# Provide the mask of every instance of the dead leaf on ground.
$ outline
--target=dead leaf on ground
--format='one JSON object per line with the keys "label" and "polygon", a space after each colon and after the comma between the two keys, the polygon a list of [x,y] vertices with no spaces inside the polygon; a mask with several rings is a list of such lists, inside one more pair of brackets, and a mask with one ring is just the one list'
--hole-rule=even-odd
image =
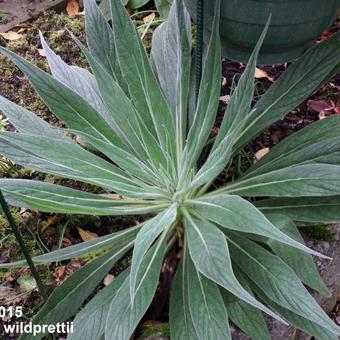
{"label": "dead leaf on ground", "polygon": [[58,215],[53,215],[53,216],[48,218],[47,221],[43,222],[41,225],[41,232],[43,232],[55,223],[56,223],[58,219]]}
{"label": "dead leaf on ground", "polygon": [[258,161],[266,155],[270,150],[267,146],[266,148],[264,148],[256,152],[255,155],[256,160]]}
{"label": "dead leaf on ground", "polygon": [[61,30],[59,30],[56,32],[58,37],[66,36],[67,35],[67,31],[63,29]]}
{"label": "dead leaf on ground", "polygon": [[105,286],[107,286],[113,282],[115,278],[114,275],[110,274],[108,274],[104,279],[103,283],[104,283]]}
{"label": "dead leaf on ground", "polygon": [[44,49],[38,49],[38,52],[40,56],[45,57],[46,57],[46,54]]}
{"label": "dead leaf on ground", "polygon": [[57,266],[54,270],[54,271],[53,275],[58,286],[61,284],[65,277],[65,266]]}
{"label": "dead leaf on ground", "polygon": [[62,241],[63,241],[63,246],[66,247],[67,247],[73,244],[71,240],[69,238],[65,237],[64,237]]}
{"label": "dead leaf on ground", "polygon": [[5,40],[12,41],[18,40],[24,38],[25,36],[24,34],[20,34],[16,32],[12,31],[8,31],[10,32],[6,32],[0,33],[0,34]]}
{"label": "dead leaf on ground", "polygon": [[312,110],[313,111],[321,113],[322,111],[325,113],[333,113],[340,114],[340,105],[336,103],[331,100],[330,101],[322,100],[309,100],[307,103],[308,108]]}
{"label": "dead leaf on ground", "polygon": [[229,103],[230,99],[230,95],[226,95],[222,96],[219,98],[220,102],[221,100],[223,104],[227,105]]}
{"label": "dead leaf on ground", "polygon": [[151,13],[151,14],[146,16],[143,18],[143,22],[146,24],[152,22],[155,18],[155,13]]}
{"label": "dead leaf on ground", "polygon": [[81,262],[77,259],[71,259],[68,264],[64,266],[57,266],[54,270],[53,276],[57,285],[58,286],[62,284],[65,280],[68,277],[75,272],[81,268]]}
{"label": "dead leaf on ground", "polygon": [[95,233],[88,231],[86,231],[78,227],[78,229],[77,227],[80,236],[83,241],[87,241],[92,240],[98,238],[98,235]]}
{"label": "dead leaf on ground", "polygon": [[274,79],[270,76],[265,71],[258,68],[256,68],[255,73],[255,77],[256,79],[260,79],[265,78],[272,82],[274,82]]}
{"label": "dead leaf on ground", "polygon": [[77,0],[69,0],[66,9],[66,11],[68,15],[73,16],[79,13],[79,4]]}
{"label": "dead leaf on ground", "polygon": [[139,33],[142,34],[143,37],[148,30],[153,21],[154,21],[155,17],[155,13],[153,13],[143,18],[144,25],[140,26],[138,29]]}
{"label": "dead leaf on ground", "polygon": [[326,111],[323,110],[319,112],[319,119],[322,120],[326,118],[327,118],[328,115]]}
{"label": "dead leaf on ground", "polygon": [[16,24],[15,28],[26,29],[31,28],[32,26],[32,24],[28,23],[21,23],[17,25]]}

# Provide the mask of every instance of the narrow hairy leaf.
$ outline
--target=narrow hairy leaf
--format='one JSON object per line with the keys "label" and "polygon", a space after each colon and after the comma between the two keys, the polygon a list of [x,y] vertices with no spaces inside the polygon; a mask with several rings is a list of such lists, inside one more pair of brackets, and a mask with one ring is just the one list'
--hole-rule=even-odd
{"label": "narrow hairy leaf", "polygon": [[67,131],[80,137],[93,148],[97,150],[103,154],[111,160],[127,173],[127,174],[145,182],[145,184],[157,184],[157,189],[154,190],[163,191],[159,189],[159,187],[161,182],[153,171],[148,165],[143,162],[143,160],[132,154],[124,150],[110,144],[102,140],[80,131],[67,129]]}
{"label": "narrow hairy leaf", "polygon": [[128,3],[132,10],[133,9],[137,9],[141,7],[146,4],[149,0],[129,0]]}
{"label": "narrow hairy leaf", "polygon": [[185,245],[182,259],[177,269],[171,294],[170,303],[170,329],[172,338],[177,339],[231,339],[230,331],[228,325],[228,318],[221,295],[216,284],[203,276],[198,272],[190,258],[187,246]]}
{"label": "narrow hairy leaf", "polygon": [[205,184],[214,180],[218,175],[226,166],[229,162],[231,158],[232,154],[233,140],[236,133],[231,133],[233,134],[229,134],[217,148],[209,154],[208,158],[200,169],[194,177],[189,186],[190,190],[195,189]]}
{"label": "narrow hairy leaf", "polygon": [[221,294],[216,284],[201,274],[196,268],[190,257],[189,253],[187,251],[184,261],[186,261],[185,266],[186,278],[189,288],[187,292],[188,296],[188,303],[190,314],[198,339],[204,340],[207,339],[216,339],[231,340],[231,335],[228,323],[228,317]]}
{"label": "narrow hairy leaf", "polygon": [[216,3],[212,32],[208,45],[204,62],[197,104],[194,121],[189,131],[182,158],[180,177],[178,188],[183,190],[183,185],[186,181],[190,173],[195,167],[197,161],[210,133],[214,123],[218,106],[218,100],[220,92],[221,66],[220,61],[221,57],[219,31],[219,12],[220,1],[218,0]]}
{"label": "narrow hairy leaf", "polygon": [[329,164],[304,164],[273,171],[242,180],[242,178],[221,191],[231,194],[250,196],[295,197],[310,196],[332,196],[340,194],[340,166]]}
{"label": "narrow hairy leaf", "polygon": [[[109,21],[111,20],[111,13],[110,4],[110,0],[102,0],[98,6],[102,12],[106,20]],[[127,4],[129,0],[122,0],[122,2],[125,6]]]}
{"label": "narrow hairy leaf", "polygon": [[[0,131],[0,145],[5,147],[1,149],[1,154],[24,166],[47,173],[58,175],[65,178],[70,178],[100,186],[117,192],[123,194],[130,194],[131,198],[136,193],[143,191],[143,189],[138,188],[135,181],[127,177],[125,173],[121,169],[98,157],[82,148],[72,140],[68,138],[61,139],[23,133],[16,133]],[[64,156],[68,153],[68,157]]]}
{"label": "narrow hairy leaf", "polygon": [[269,18],[263,31],[250,57],[245,70],[240,78],[236,87],[231,96],[224,114],[220,129],[213,146],[213,151],[219,145],[228,133],[238,126],[245,118],[250,113],[254,90],[254,80],[257,61],[258,54],[262,45],[264,39],[267,33],[271,18]]}
{"label": "narrow hairy leaf", "polygon": [[[301,280],[304,283],[325,296],[329,297],[331,293],[325,285],[311,256],[291,247],[288,247],[280,242],[270,239],[268,243],[273,252],[287,263],[295,272]],[[283,215],[267,215],[268,219],[279,229],[291,238],[296,240],[303,245],[304,241],[293,221],[290,218]]]}
{"label": "narrow hairy leaf", "polygon": [[[118,259],[119,260],[132,246],[132,242],[118,252],[114,251],[111,251],[86,265],[71,276],[60,286],[54,290],[43,307],[33,319],[32,323],[36,325],[39,324],[55,324],[63,322],[75,314],[82,304],[100,282],[106,275]],[[25,334],[20,337],[23,339],[41,339],[45,334],[39,334],[34,338],[31,333],[30,335]]]}
{"label": "narrow hairy leaf", "polygon": [[236,296],[253,306],[264,311],[268,314],[281,321],[283,320],[258,301],[244,289],[237,280],[233,272],[228,246],[224,234],[216,227],[211,223],[196,219],[191,217],[187,212],[183,211],[185,215],[185,232],[187,239],[190,255],[197,269],[205,276],[218,284]]}
{"label": "narrow hairy leaf", "polygon": [[237,137],[243,129],[247,119],[247,115],[250,111],[254,88],[254,77],[256,66],[257,56],[269,26],[270,19],[269,19],[251,56],[245,71],[241,77],[237,86],[231,97],[224,115],[221,126],[209,156],[192,181],[189,188],[194,189],[200,186],[213,181],[223,169],[227,166],[231,159],[234,145]]}
{"label": "narrow hairy leaf", "polygon": [[61,132],[57,129],[53,127],[42,119],[33,113],[22,107],[13,103],[0,95],[0,109],[6,116],[9,120],[12,125],[20,132],[37,134],[50,137],[57,138],[62,136]]}
{"label": "narrow hairy leaf", "polygon": [[[206,219],[218,224],[222,227],[238,231],[264,236],[269,238],[296,248],[308,253],[325,258],[325,256],[307,247],[303,244],[288,236],[279,229],[270,221],[257,209],[249,202],[238,196],[220,194],[220,195],[203,197],[189,202],[195,210],[197,212]],[[241,211],[246,212],[245,214],[240,214]]]}
{"label": "narrow hairy leaf", "polygon": [[158,284],[158,280],[165,251],[166,243],[164,239],[158,241],[148,252],[148,253],[144,258],[141,265],[140,275],[136,278],[139,284],[136,290],[133,305],[131,304],[131,300],[129,282],[130,278],[128,276],[117,293],[110,306],[107,319],[105,331],[105,339],[109,340],[114,339],[129,339],[131,335],[151,303]]}
{"label": "narrow hairy leaf", "polygon": [[110,127],[95,109],[80,96],[65,85],[27,61],[14,53],[4,48],[0,47],[0,52],[11,59],[24,73],[28,78],[35,89],[47,105],[56,115],[60,119],[66,123],[69,127],[92,134],[97,137],[124,148],[124,145],[119,137]]}
{"label": "narrow hairy leaf", "polygon": [[[103,66],[110,75],[122,86],[126,86],[122,78],[114,43],[114,37],[113,32],[102,12],[94,0],[84,0],[85,14],[85,27],[88,46],[91,53]],[[108,5],[108,13],[109,11],[109,3]],[[109,2],[108,0],[102,2]]]}
{"label": "narrow hairy leaf", "polygon": [[337,335],[340,335],[340,330],[321,308],[303,285],[295,272],[278,257],[257,244],[233,232],[228,231],[227,236],[229,243],[232,256],[234,260],[247,275],[266,295],[271,300],[285,308],[313,322]]}
{"label": "narrow hairy leaf", "polygon": [[88,193],[65,187],[48,183],[30,180],[18,179],[0,179],[0,185],[1,189],[9,203],[15,206],[28,207],[44,212],[55,212],[71,214],[106,215],[130,215],[157,212],[160,207],[143,201],[135,200],[114,200],[96,194]]}
{"label": "narrow hairy leaf", "polygon": [[225,290],[223,290],[222,294],[226,307],[228,315],[231,321],[237,325],[240,329],[254,340],[269,340],[271,339],[266,323],[262,314],[259,310],[241,300]]}
{"label": "narrow hairy leaf", "polygon": [[149,199],[156,195],[169,196],[165,189],[169,183],[169,177],[159,175],[159,168],[155,168],[152,164],[148,164],[148,159],[140,159],[136,154],[136,156],[117,147],[111,145],[97,138],[83,132],[68,129],[68,131],[80,137],[94,149],[96,149],[110,159],[122,169],[128,177],[132,177],[135,184],[138,184],[145,188],[149,191]]}
{"label": "narrow hairy leaf", "polygon": [[293,325],[297,328],[310,335],[320,340],[338,340],[338,337],[333,333],[328,330],[293,312],[277,304],[269,299],[258,287],[253,287],[257,295],[259,295],[262,300],[281,315]]}
{"label": "narrow hairy leaf", "polygon": [[100,340],[104,334],[107,317],[111,302],[114,298],[124,282],[128,274],[128,270],[124,270],[119,276],[115,278],[113,282],[99,292],[77,315],[73,322],[73,333],[68,334],[67,340]]}
{"label": "narrow hairy leaf", "polygon": [[[123,231],[99,237],[95,239],[83,242],[63,248],[38,256],[32,257],[33,262],[37,265],[42,264],[49,264],[49,263],[62,261],[94,254],[100,254],[109,251],[118,251],[135,239],[137,233],[143,225],[141,224]],[[18,268],[28,265],[24,259],[20,261],[0,264],[0,268],[7,269]]]}
{"label": "narrow hairy leaf", "polygon": [[340,34],[338,33],[321,43],[316,44],[311,48],[300,58],[290,66],[286,72],[271,87],[266,93],[257,103],[254,111],[249,117],[247,127],[240,138],[236,149],[243,146],[250,140],[266,128],[292,110],[315,91],[325,80],[337,72],[340,66],[339,60],[340,58]]}
{"label": "narrow hairy leaf", "polygon": [[170,9],[171,11],[171,6],[172,0],[155,0],[155,3],[157,10],[161,16],[162,17],[166,18],[168,16]]}
{"label": "narrow hairy leaf", "polygon": [[189,305],[189,292],[191,288],[189,283],[188,278],[186,267],[187,258],[189,255],[187,249],[183,253],[181,260],[178,266],[172,285],[170,300],[170,309],[169,320],[170,326],[171,338],[176,339],[182,339],[197,340],[199,339],[194,326]]}
{"label": "narrow hairy leaf", "polygon": [[262,158],[253,166],[249,170],[242,178],[249,178],[272,171],[300,164],[314,163],[319,164],[329,164],[340,165],[340,116],[335,115],[322,120],[320,120],[293,134],[285,139],[276,146],[266,155]]}
{"label": "narrow hairy leaf", "polygon": [[81,43],[79,40],[73,37],[76,42],[86,57],[93,71],[97,81],[101,95],[114,120],[120,128],[122,133],[130,147],[140,158],[143,158],[156,168],[158,168],[160,163],[166,166],[166,160],[165,155],[161,152],[159,143],[151,133],[149,128],[145,124],[142,117],[131,101],[111,75],[107,72],[103,66],[99,63],[95,59]]}
{"label": "narrow hairy leaf", "polygon": [[292,198],[288,197],[284,198],[277,197],[277,198],[266,199],[255,202],[255,206],[264,214],[282,214],[289,217],[295,221],[301,222],[320,223],[335,223],[340,222],[340,196],[330,196],[328,197],[302,197]]}
{"label": "narrow hairy leaf", "polygon": [[177,156],[179,160],[184,147],[187,129],[188,109],[188,101],[191,61],[191,26],[190,17],[186,9],[183,1],[175,0],[172,6],[167,21],[158,27],[153,34],[152,41],[151,58],[157,72],[158,79],[175,118],[176,132],[176,140]]}
{"label": "narrow hairy leaf", "polygon": [[121,68],[122,74],[128,86],[130,94],[143,119],[145,125],[149,127],[152,133],[155,133],[163,150],[169,157],[173,157],[175,153],[175,146],[174,139],[175,135],[174,124],[170,109],[153,72],[142,42],[139,36],[135,26],[120,1],[111,0],[112,22],[112,26],[115,37],[115,43],[119,64]]}
{"label": "narrow hairy leaf", "polygon": [[113,120],[111,115],[104,104],[100,94],[98,86],[94,77],[88,70],[73,66],[69,66],[57,55],[53,52],[46,42],[40,31],[40,38],[43,49],[46,55],[49,67],[54,78],[66,85],[89,103],[101,116],[110,127],[120,136],[120,130]]}
{"label": "narrow hairy leaf", "polygon": [[[142,264],[143,259],[148,250],[162,232],[164,233],[164,238],[166,235],[166,230],[175,222],[177,215],[177,205],[174,204],[166,210],[146,222],[137,235],[134,247],[130,275],[130,289],[131,303],[133,304],[134,299],[136,294],[136,289],[139,285],[138,276],[142,281],[151,268],[151,267],[146,268],[146,271],[143,273],[140,272],[140,268]],[[138,274],[144,274],[142,276]]]}

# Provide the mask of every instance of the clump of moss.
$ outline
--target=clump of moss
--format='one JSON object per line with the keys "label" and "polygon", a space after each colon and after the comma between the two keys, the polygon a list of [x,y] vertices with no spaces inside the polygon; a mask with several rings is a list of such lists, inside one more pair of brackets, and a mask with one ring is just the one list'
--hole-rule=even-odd
{"label": "clump of moss", "polygon": [[[0,41],[0,45],[6,45],[6,47],[28,60],[39,67],[47,71],[48,69],[46,58],[39,53],[41,48],[39,37],[39,30],[42,32],[50,45],[62,59],[69,64],[76,65],[82,67],[88,67],[85,59],[74,42],[72,40],[67,31],[68,30],[72,31],[81,41],[85,42],[84,17],[82,16],[69,17],[68,15],[50,10],[43,13],[35,20],[30,23],[30,27],[24,32],[24,38],[13,41]],[[6,58],[0,55],[0,94],[10,100],[26,108],[55,125],[61,125],[58,121],[50,111],[49,111],[20,71]]]}
{"label": "clump of moss", "polygon": [[[36,219],[33,215],[24,223],[21,216],[19,208],[12,208],[11,211],[13,217],[21,232],[26,245],[31,255],[34,256],[41,254],[41,251],[35,239],[32,234],[32,231],[35,227],[37,223]],[[0,245],[2,249],[3,248],[7,248],[11,249],[11,261],[22,259],[22,254],[19,246],[11,228],[6,218],[2,215],[0,215],[0,239],[5,241]]]}
{"label": "clump of moss", "polygon": [[5,47],[6,47],[7,44],[5,39],[1,36],[0,37],[0,46]]}
{"label": "clump of moss", "polygon": [[326,241],[330,242],[334,242],[335,240],[334,236],[332,234],[329,230],[328,226],[324,225],[322,225],[318,226],[304,227],[303,230],[305,233],[314,239]]}
{"label": "clump of moss", "polygon": [[[3,238],[4,236],[3,234],[5,230],[9,228],[10,227],[8,222],[6,218],[1,214],[0,215],[0,238]],[[21,218],[20,213],[18,209],[12,209],[12,215],[16,223],[18,224],[21,222]]]}
{"label": "clump of moss", "polygon": [[10,20],[10,14],[7,12],[0,10],[0,24],[3,25],[4,25],[10,22],[11,18]]}

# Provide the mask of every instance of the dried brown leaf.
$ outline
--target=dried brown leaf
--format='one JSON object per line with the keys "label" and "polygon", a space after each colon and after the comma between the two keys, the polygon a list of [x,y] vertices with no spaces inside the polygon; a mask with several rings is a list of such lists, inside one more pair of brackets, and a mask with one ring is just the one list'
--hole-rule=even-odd
{"label": "dried brown leaf", "polygon": [[54,215],[50,217],[49,216],[48,220],[41,224],[41,231],[43,232],[53,225],[53,224],[57,222],[58,218],[58,216],[56,215]]}
{"label": "dried brown leaf", "polygon": [[12,41],[18,40],[24,38],[25,36],[24,34],[20,34],[16,32],[12,31],[8,31],[10,32],[6,32],[0,33],[0,34],[5,40]]}
{"label": "dried brown leaf", "polygon": [[86,231],[78,227],[78,229],[77,227],[80,236],[83,241],[87,241],[92,240],[98,238],[98,235],[95,233],[88,231]]}
{"label": "dried brown leaf", "polygon": [[79,9],[79,4],[77,0],[69,0],[66,9],[66,11],[69,16],[73,16],[79,13],[80,7]]}
{"label": "dried brown leaf", "polygon": [[257,161],[259,160],[267,154],[270,150],[267,146],[266,148],[261,149],[255,153],[255,157]]}
{"label": "dried brown leaf", "polygon": [[260,79],[265,78],[272,82],[274,82],[274,79],[270,76],[265,71],[258,68],[256,68],[255,73],[255,77],[256,79]]}

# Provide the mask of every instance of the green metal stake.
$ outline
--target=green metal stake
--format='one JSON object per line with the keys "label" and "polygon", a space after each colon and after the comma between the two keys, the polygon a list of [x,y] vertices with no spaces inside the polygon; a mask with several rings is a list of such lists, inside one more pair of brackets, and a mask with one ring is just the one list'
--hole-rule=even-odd
{"label": "green metal stake", "polygon": [[196,87],[196,103],[198,97],[201,80],[202,75],[202,71],[203,39],[203,35],[204,13],[204,0],[195,0],[197,1],[196,6],[196,15],[197,19],[196,23],[197,27],[196,34],[196,46],[195,61]]}
{"label": "green metal stake", "polygon": [[28,250],[23,239],[19,230],[12,215],[5,199],[0,189],[0,204],[5,215],[11,227],[19,245],[34,278],[36,282],[41,295],[45,301],[48,297],[47,291],[40,278],[39,274],[36,269],[33,262]]}

